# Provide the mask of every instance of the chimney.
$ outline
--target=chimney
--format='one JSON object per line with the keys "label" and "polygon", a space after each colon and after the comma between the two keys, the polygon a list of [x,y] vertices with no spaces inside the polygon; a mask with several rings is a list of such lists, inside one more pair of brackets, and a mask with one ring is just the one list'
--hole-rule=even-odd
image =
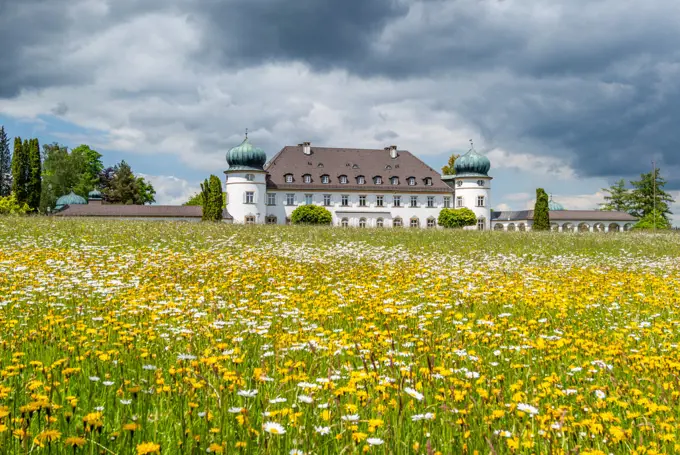
{"label": "chimney", "polygon": [[309,142],[303,142],[302,145],[304,154],[309,155],[311,155],[311,143]]}
{"label": "chimney", "polygon": [[393,159],[397,158],[397,147],[396,145],[392,145],[388,147],[390,153],[390,157]]}

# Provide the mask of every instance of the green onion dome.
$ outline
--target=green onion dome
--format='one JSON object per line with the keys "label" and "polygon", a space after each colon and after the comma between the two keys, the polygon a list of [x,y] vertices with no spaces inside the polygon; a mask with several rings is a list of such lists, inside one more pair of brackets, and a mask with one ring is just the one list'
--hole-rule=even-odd
{"label": "green onion dome", "polygon": [[102,200],[102,193],[97,190],[98,189],[94,189],[88,193],[88,199],[91,200]]}
{"label": "green onion dome", "polygon": [[552,200],[552,196],[551,194],[548,206],[550,211],[561,211],[565,210],[564,206],[561,204]]}
{"label": "green onion dome", "polygon": [[67,205],[84,205],[88,202],[82,197],[78,195],[71,191],[69,194],[59,197],[56,202],[56,209],[60,209]]}
{"label": "green onion dome", "polygon": [[488,172],[490,168],[490,162],[488,158],[476,152],[474,149],[470,149],[467,153],[457,159],[454,164],[454,168],[457,176],[488,176]]}
{"label": "green onion dome", "polygon": [[239,145],[230,149],[226,155],[226,159],[229,166],[229,170],[263,170],[267,158],[265,152],[260,148],[253,146],[246,137],[243,142]]}

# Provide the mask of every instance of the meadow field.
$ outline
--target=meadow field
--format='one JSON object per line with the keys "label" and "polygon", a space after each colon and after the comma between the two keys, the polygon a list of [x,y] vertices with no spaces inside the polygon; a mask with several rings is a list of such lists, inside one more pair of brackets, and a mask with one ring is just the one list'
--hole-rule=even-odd
{"label": "meadow field", "polygon": [[429,454],[680,454],[680,235],[457,232],[414,230],[368,230],[210,224],[83,221],[40,218],[0,218],[0,453],[5,454]]}

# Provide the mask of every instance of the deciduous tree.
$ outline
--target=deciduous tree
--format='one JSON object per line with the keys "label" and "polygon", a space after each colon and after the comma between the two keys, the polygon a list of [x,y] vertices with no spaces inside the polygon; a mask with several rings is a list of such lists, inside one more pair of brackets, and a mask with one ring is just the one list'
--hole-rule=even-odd
{"label": "deciduous tree", "polygon": [[447,163],[448,164],[443,167],[442,168],[442,175],[455,175],[455,169],[454,164],[456,159],[460,157],[460,155],[458,154],[452,154],[449,158]]}

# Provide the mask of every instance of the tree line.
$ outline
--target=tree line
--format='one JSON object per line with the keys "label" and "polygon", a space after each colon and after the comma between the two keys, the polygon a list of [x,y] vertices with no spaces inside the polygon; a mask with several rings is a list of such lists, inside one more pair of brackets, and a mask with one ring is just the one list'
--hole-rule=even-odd
{"label": "tree line", "polygon": [[127,162],[122,161],[113,166],[104,168],[101,154],[84,144],[69,150],[66,146],[56,143],[44,144],[41,151],[38,138],[24,139],[15,136],[13,151],[9,149],[9,139],[4,128],[0,125],[0,205],[7,208],[2,212],[21,213],[48,213],[54,209],[58,198],[72,192],[86,199],[91,191],[98,190],[101,194],[104,202],[112,204],[136,204],[141,205],[155,202],[155,190],[150,182],[141,177],[136,176]]}

